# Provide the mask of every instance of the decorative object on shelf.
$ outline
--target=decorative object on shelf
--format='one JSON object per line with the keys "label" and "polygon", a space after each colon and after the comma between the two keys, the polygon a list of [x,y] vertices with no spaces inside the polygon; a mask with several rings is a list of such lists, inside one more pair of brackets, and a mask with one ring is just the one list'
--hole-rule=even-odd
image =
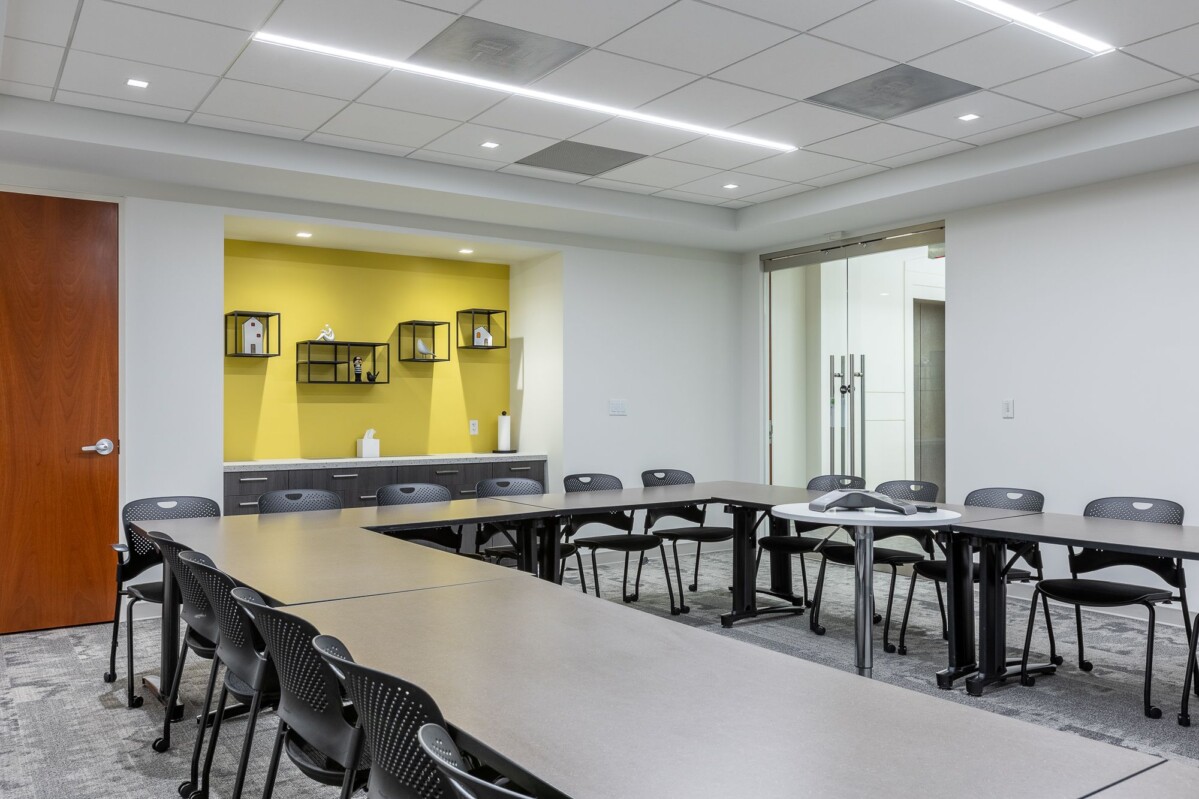
{"label": "decorative object on shelf", "polygon": [[507,311],[498,309],[473,308],[457,311],[458,345],[459,349],[501,349],[507,347]]}
{"label": "decorative object on shelf", "polygon": [[279,355],[280,329],[280,314],[276,312],[236,310],[225,314],[226,357],[255,358],[275,357]]}
{"label": "decorative object on shelf", "polygon": [[363,365],[363,358],[359,355],[355,355],[353,361],[354,381],[360,383],[362,382]]}
{"label": "decorative object on shelf", "polygon": [[380,458],[380,443],[379,439],[375,438],[376,429],[370,428],[365,431],[363,438],[357,440],[356,444],[357,458]]}
{"label": "decorative object on shelf", "polygon": [[428,363],[449,361],[450,343],[449,323],[444,321],[424,320],[409,320],[398,324],[399,361]]}
{"label": "decorative object on shelf", "polygon": [[335,340],[334,330],[326,323],[319,333],[315,341],[329,341],[331,342]]}
{"label": "decorative object on shelf", "polygon": [[368,382],[372,383],[376,382],[379,372],[367,372],[366,375]]}
{"label": "decorative object on shelf", "polygon": [[497,453],[513,453],[517,451],[511,444],[511,418],[506,411],[502,411],[497,421],[497,448],[492,452]]}
{"label": "decorative object on shelf", "polygon": [[380,384],[389,382],[390,346],[388,342],[364,342],[319,340],[297,341],[296,350],[296,383],[322,383],[363,384],[361,377],[363,372],[376,375],[374,380],[368,378],[370,384]]}

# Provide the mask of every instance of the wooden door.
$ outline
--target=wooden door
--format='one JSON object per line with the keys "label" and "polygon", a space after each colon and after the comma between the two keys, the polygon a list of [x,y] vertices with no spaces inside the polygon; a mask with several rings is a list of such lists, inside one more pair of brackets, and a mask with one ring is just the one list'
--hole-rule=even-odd
{"label": "wooden door", "polygon": [[0,633],[98,622],[111,618],[114,597],[115,556],[109,545],[118,539],[118,453],[103,456],[80,449],[104,437],[118,443],[118,206],[110,203],[0,192]]}

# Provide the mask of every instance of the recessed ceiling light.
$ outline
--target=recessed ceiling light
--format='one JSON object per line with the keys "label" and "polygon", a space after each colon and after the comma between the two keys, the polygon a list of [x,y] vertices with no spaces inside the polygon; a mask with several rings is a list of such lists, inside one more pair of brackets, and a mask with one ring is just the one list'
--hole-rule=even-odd
{"label": "recessed ceiling light", "polygon": [[127,80],[127,85],[131,87],[140,88],[148,88],[149,84],[147,81],[131,78]]}
{"label": "recessed ceiling light", "polygon": [[307,239],[313,236],[312,232],[302,231],[295,234],[297,238]]}
{"label": "recessed ceiling light", "polygon": [[545,92],[525,87],[503,83],[317,43],[260,32],[252,37],[256,41],[378,66],[479,87],[536,100],[588,110],[603,114],[686,131],[698,134],[752,145],[783,152],[797,151],[797,146],[767,140],[631,110]]}
{"label": "recessed ceiling light", "polygon": [[1000,0],[956,0],[959,2],[1022,26],[1095,55],[1107,53],[1117,49],[1112,45],[1101,41],[1068,27],[1044,18],[1026,10]]}
{"label": "recessed ceiling light", "polygon": [[968,122],[976,120],[980,118],[980,116],[976,114],[971,113],[957,117],[961,121]]}
{"label": "recessed ceiling light", "polygon": [[464,248],[457,251],[461,254],[468,255],[474,253],[474,249]]}
{"label": "recessed ceiling light", "polygon": [[739,188],[739,184],[730,183],[723,186],[724,189],[735,189]]}
{"label": "recessed ceiling light", "polygon": [[480,146],[484,148],[493,149],[498,148],[501,144],[491,141],[485,141]]}

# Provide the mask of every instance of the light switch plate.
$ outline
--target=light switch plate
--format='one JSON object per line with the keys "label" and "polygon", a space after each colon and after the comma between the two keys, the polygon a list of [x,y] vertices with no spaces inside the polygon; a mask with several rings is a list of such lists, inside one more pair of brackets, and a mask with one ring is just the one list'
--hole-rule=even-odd
{"label": "light switch plate", "polygon": [[469,429],[470,435],[474,436],[479,434],[479,424],[478,420],[471,419],[469,423]]}
{"label": "light switch plate", "polygon": [[623,399],[610,399],[608,402],[608,410],[609,416],[628,416],[627,401]]}
{"label": "light switch plate", "polygon": [[1014,419],[1015,412],[1014,411],[1014,399],[1005,399],[1001,401],[1001,410],[1003,419]]}

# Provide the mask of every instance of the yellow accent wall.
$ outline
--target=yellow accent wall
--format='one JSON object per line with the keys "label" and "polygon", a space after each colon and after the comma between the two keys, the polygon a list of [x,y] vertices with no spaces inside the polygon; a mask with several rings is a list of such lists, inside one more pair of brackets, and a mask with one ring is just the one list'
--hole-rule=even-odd
{"label": "yellow accent wall", "polygon": [[[490,451],[496,447],[496,417],[509,406],[509,349],[463,351],[457,347],[456,311],[473,307],[508,309],[509,266],[230,240],[225,243],[225,309],[281,312],[280,358],[225,358],[224,392],[225,414],[224,446],[225,460],[354,457],[356,441],[367,428],[374,427],[384,456]],[[391,343],[389,384],[302,384],[296,382],[296,341],[316,338],[323,325],[330,324],[339,340]],[[450,362],[399,363],[398,323],[412,319],[450,321]],[[469,436],[469,419],[479,419],[480,435]]]}

